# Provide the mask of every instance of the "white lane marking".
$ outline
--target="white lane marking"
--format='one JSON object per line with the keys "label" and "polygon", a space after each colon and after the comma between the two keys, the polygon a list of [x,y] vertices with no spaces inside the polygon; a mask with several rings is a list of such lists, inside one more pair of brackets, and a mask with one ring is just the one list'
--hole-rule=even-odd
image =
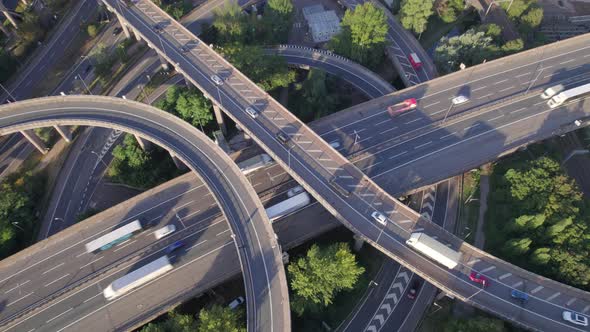
{"label": "white lane marking", "polygon": [[477,98],[478,100],[486,98],[494,95],[494,93],[490,93],[488,94]]}
{"label": "white lane marking", "polygon": [[48,323],[56,319],[70,311],[73,310],[73,307],[69,309],[54,317],[46,321],[46,323]]}
{"label": "white lane marking", "polygon": [[6,294],[26,284],[30,282],[30,280],[28,280],[22,283],[17,283],[17,285],[11,289],[10,289],[6,291],[5,290],[5,294]]}
{"label": "white lane marking", "polygon": [[502,275],[497,279],[502,280],[512,275],[512,273],[507,273]]}
{"label": "white lane marking", "polygon": [[458,133],[456,132],[456,131],[449,134],[445,135],[439,138],[441,139],[441,140],[454,135]]}
{"label": "white lane marking", "polygon": [[464,131],[468,131],[468,130],[478,126],[481,124],[477,123],[476,124],[469,126],[465,128],[464,127]]}
{"label": "white lane marking", "polygon": [[546,301],[550,301],[556,298],[560,295],[561,295],[561,292],[558,292],[554,294],[547,298],[546,297]]}
{"label": "white lane marking", "polygon": [[435,105],[440,103],[440,101],[439,101],[432,103],[421,108],[425,108],[424,109]]}
{"label": "white lane marking", "polygon": [[63,262],[42,273],[42,275],[44,275],[49,272],[56,269],[65,264],[65,262]]}
{"label": "white lane marking", "polygon": [[186,203],[174,208],[175,212],[176,211],[194,202],[194,200],[191,201]]}
{"label": "white lane marking", "polygon": [[200,245],[208,241],[206,240],[202,240],[204,241],[199,242],[192,246],[185,249],[186,251],[190,251],[191,249]]}
{"label": "white lane marking", "polygon": [[98,296],[103,295],[103,293],[99,293],[83,301],[83,303],[85,303],[89,301],[90,301]]}
{"label": "white lane marking", "polygon": [[222,235],[223,234],[231,230],[229,229],[226,230],[216,234],[216,236]]}
{"label": "white lane marking", "polygon": [[200,212],[202,210],[197,210],[181,218],[184,219],[189,218],[189,217],[194,215]]}
{"label": "white lane marking", "polygon": [[375,126],[377,126],[381,124],[387,123],[388,122],[392,120],[390,119],[386,119],[386,120],[376,123]]}
{"label": "white lane marking", "polygon": [[21,300],[33,294],[35,292],[31,292],[27,294],[7,304],[6,307],[8,307]]}
{"label": "white lane marking", "polygon": [[491,266],[489,267],[484,269],[479,272],[484,273],[485,273],[492,270],[496,268],[496,266]]}
{"label": "white lane marking", "polygon": [[531,293],[532,294],[534,294],[539,291],[543,289],[545,287],[541,286],[538,286],[532,290]]}
{"label": "white lane marking", "polygon": [[486,86],[484,86],[474,89],[472,89],[472,92],[478,91],[486,88]]}
{"label": "white lane marking", "polygon": [[383,131],[378,134],[381,135],[385,133],[393,130],[398,129],[398,127],[396,126],[394,127],[393,127],[389,129]]}
{"label": "white lane marking", "polygon": [[521,107],[523,108],[520,108],[509,113],[513,114],[511,113],[517,113],[523,111],[527,109],[526,107]]}
{"label": "white lane marking", "polygon": [[65,275],[57,279],[56,279],[49,283],[44,285],[44,287],[46,287],[56,282],[57,282],[62,279],[65,278],[70,275],[69,273]]}
{"label": "white lane marking", "polygon": [[476,263],[481,261],[481,259],[474,259],[472,260],[468,262],[467,261],[467,265],[472,265]]}
{"label": "white lane marking", "polygon": [[442,109],[442,110],[435,112],[434,112],[429,115],[435,115],[446,111],[449,109]]}
{"label": "white lane marking", "polygon": [[427,145],[431,144],[433,142],[431,141],[428,142],[414,147],[414,149],[418,149]]}
{"label": "white lane marking", "polygon": [[404,123],[405,125],[410,124],[417,121],[422,120],[422,118],[418,118]]}
{"label": "white lane marking", "polygon": [[494,85],[500,84],[504,82],[508,81],[508,79],[505,79],[494,83]]}
{"label": "white lane marking", "polygon": [[515,288],[521,286],[523,283],[523,281],[520,281],[516,283],[511,286],[511,287]]}
{"label": "white lane marking", "polygon": [[102,259],[103,258],[105,257],[103,256],[104,257],[99,257],[99,258],[88,263],[80,267],[80,269],[82,269]]}
{"label": "white lane marking", "polygon": [[400,156],[407,153],[407,151],[404,151],[388,158],[389,160],[390,158],[390,160]]}
{"label": "white lane marking", "polygon": [[531,72],[529,72],[522,74],[514,76],[517,78],[525,76],[531,74]]}
{"label": "white lane marking", "polygon": [[504,92],[510,90],[514,88],[514,86],[510,86],[510,87],[499,90],[498,92]]}
{"label": "white lane marking", "polygon": [[87,254],[87,252],[83,252],[80,254],[76,255],[76,258],[78,258],[86,254]]}
{"label": "white lane marking", "polygon": [[561,65],[571,62],[575,61],[576,60],[575,58],[573,59],[568,60],[558,63]]}
{"label": "white lane marking", "polygon": [[119,247],[112,252],[116,252],[123,249],[124,248],[138,241],[136,240],[132,240],[134,241],[131,241],[127,243],[123,246]]}
{"label": "white lane marking", "polygon": [[569,300],[566,304],[567,306],[571,306],[577,299],[575,298],[573,298]]}
{"label": "white lane marking", "polygon": [[490,122],[496,120],[505,116],[506,115],[502,114],[498,116],[488,120],[488,122]]}

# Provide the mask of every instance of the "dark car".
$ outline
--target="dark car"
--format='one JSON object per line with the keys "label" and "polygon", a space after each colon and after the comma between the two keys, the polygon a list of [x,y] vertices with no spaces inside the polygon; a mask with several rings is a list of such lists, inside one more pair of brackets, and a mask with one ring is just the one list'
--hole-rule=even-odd
{"label": "dark car", "polygon": [[166,250],[166,254],[169,254],[184,246],[184,243],[181,241],[177,241],[167,247]]}
{"label": "dark car", "polygon": [[87,65],[84,71],[84,74],[88,74],[92,68],[92,65],[88,64],[90,65]]}
{"label": "dark car", "polygon": [[410,289],[408,290],[407,297],[410,299],[414,300],[416,297],[421,284],[419,280],[414,280],[411,285]]}
{"label": "dark car", "polygon": [[116,27],[113,31],[113,36],[115,36],[121,33],[122,29],[121,27]]}

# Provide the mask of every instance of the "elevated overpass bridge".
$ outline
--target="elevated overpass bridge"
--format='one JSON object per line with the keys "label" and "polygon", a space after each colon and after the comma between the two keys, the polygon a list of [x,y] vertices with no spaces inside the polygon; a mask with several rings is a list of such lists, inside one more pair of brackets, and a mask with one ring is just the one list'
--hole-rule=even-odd
{"label": "elevated overpass bridge", "polygon": [[[116,1],[106,0],[107,6],[118,14],[120,20],[133,29],[134,33],[144,39],[192,83],[200,88],[243,128],[280,164],[322,204],[344,224],[388,255],[414,271],[438,287],[469,303],[483,308],[514,321],[511,313],[520,308],[504,299],[512,286],[500,283],[483,290],[467,281],[467,275],[480,264],[527,281],[539,281],[539,277],[493,257],[467,244],[436,226],[424,221],[418,214],[404,206],[388,194],[361,171],[336,152],[322,139],[212,50],[157,7],[148,1],[139,1],[128,7]],[[464,253],[460,268],[452,270],[445,269],[408,248],[404,242],[417,228]],[[562,322],[558,306],[535,296],[526,309],[522,310],[517,323],[533,328],[577,329]],[[577,297],[581,302],[588,301],[588,294],[545,279],[543,288]],[[380,211],[388,217],[389,222],[383,228],[369,217],[371,211]],[[244,112],[247,106],[255,107],[260,114],[254,119]],[[351,194],[343,194],[334,189],[334,182]],[[223,84],[213,83],[213,74],[223,79]],[[528,84],[533,85],[539,77],[535,77]]]}

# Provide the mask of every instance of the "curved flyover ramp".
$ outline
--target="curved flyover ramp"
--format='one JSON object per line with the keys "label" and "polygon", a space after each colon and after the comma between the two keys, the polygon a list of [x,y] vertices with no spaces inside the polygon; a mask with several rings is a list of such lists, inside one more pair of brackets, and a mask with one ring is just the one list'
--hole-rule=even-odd
{"label": "curved flyover ramp", "polygon": [[248,331],[290,331],[290,314],[286,278],[274,232],[263,207],[255,192],[233,161],[202,133],[180,119],[145,104],[117,98],[89,96],[60,96],[41,98],[0,106],[0,136],[22,130],[56,125],[82,125],[114,128],[134,134],[153,142],[171,151],[193,171],[199,175],[211,192],[224,215],[228,221],[237,250],[244,278],[247,301]]}
{"label": "curved flyover ramp", "polygon": [[390,84],[374,72],[359,64],[344,57],[325,50],[296,45],[279,45],[275,47],[265,49],[265,54],[275,54],[283,57],[290,65],[306,66],[321,69],[348,82],[361,91],[370,98],[376,98],[396,91]]}

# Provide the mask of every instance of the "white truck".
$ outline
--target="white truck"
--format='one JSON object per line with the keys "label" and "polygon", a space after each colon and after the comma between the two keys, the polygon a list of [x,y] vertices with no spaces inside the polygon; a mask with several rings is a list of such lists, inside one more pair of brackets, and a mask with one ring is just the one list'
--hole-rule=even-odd
{"label": "white truck", "polygon": [[462,254],[448,247],[447,246],[422,232],[414,232],[406,242],[406,244],[415,250],[434,260],[450,269],[454,268],[459,264]]}
{"label": "white truck", "polygon": [[131,272],[112,282],[108,287],[103,290],[104,297],[108,300],[112,300],[119,296],[120,296],[172,270],[173,268],[167,256],[163,256]]}
{"label": "white truck", "polygon": [[271,222],[282,217],[303,207],[309,204],[311,200],[309,195],[307,192],[303,192],[288,199],[278,203],[266,209],[266,212]]}
{"label": "white truck", "polygon": [[238,163],[238,166],[244,175],[248,174],[257,170],[264,167],[274,163],[274,160],[267,154],[261,154],[243,161]]}
{"label": "white truck", "polygon": [[590,93],[590,83],[573,88],[563,91],[555,95],[549,100],[547,104],[552,108],[558,107],[559,106],[569,99],[580,96],[587,93]]}

